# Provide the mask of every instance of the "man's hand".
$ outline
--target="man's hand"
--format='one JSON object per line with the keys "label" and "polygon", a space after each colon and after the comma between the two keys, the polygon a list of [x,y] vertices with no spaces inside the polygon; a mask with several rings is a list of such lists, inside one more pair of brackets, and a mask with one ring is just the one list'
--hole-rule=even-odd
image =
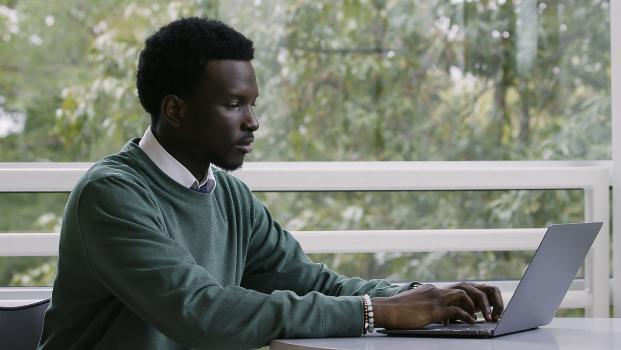
{"label": "man's hand", "polygon": [[504,307],[500,292],[497,287],[481,284],[463,282],[451,286],[445,289],[439,289],[432,285],[426,285],[389,297],[381,297],[373,298],[372,302],[374,314],[375,326],[392,329],[411,329],[423,327],[431,323],[440,323],[447,324],[452,321],[458,320],[473,324],[476,318],[475,313],[481,311],[486,321],[497,321]]}
{"label": "man's hand", "polygon": [[478,284],[466,282],[461,282],[447,288],[450,289],[457,289],[465,291],[473,302],[474,302],[476,311],[480,311],[487,322],[497,322],[504,308],[504,306],[500,290],[497,287],[483,284]]}

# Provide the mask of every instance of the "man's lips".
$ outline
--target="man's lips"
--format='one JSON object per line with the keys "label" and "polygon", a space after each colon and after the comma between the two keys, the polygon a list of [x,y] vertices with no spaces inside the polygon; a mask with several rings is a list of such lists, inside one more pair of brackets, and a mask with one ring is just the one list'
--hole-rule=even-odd
{"label": "man's lips", "polygon": [[253,135],[249,135],[249,136],[244,137],[237,143],[240,144],[249,144],[253,142],[254,141],[254,137]]}
{"label": "man's lips", "polygon": [[239,149],[244,153],[250,153],[252,150],[252,142],[254,141],[254,137],[252,136],[248,137],[245,137],[235,146]]}
{"label": "man's lips", "polygon": [[239,144],[235,146],[244,153],[250,153],[252,150],[252,144]]}

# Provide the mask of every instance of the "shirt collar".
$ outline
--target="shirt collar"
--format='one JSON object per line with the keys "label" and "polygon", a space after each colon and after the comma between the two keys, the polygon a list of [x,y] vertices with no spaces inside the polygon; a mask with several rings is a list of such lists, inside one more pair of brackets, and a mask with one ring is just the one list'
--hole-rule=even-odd
{"label": "shirt collar", "polygon": [[160,169],[167,175],[175,181],[187,188],[197,189],[211,180],[214,186],[208,190],[208,193],[213,192],[216,186],[215,176],[210,165],[206,173],[199,182],[191,172],[164,149],[153,134],[149,125],[139,142],[139,146]]}

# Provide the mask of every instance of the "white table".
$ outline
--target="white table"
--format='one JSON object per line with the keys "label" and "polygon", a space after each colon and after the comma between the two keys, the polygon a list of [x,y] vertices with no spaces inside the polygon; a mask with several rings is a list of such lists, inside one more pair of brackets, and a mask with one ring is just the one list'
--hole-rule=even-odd
{"label": "white table", "polygon": [[270,344],[270,350],[302,350],[337,349],[341,350],[354,349],[378,350],[425,349],[487,350],[498,349],[508,350],[555,349],[610,349],[621,350],[621,318],[556,318],[549,325],[535,330],[512,334],[490,339],[454,338],[430,338],[400,337],[388,336],[378,333],[356,338],[291,339],[275,340]]}

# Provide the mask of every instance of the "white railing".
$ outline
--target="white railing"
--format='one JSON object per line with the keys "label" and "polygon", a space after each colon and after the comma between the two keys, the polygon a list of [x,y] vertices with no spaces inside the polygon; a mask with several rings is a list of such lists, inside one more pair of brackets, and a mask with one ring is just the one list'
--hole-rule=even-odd
{"label": "white railing", "polygon": [[[588,316],[609,317],[609,201],[610,171],[608,162],[310,162],[276,163],[249,163],[233,174],[245,181],[253,191],[346,191],[493,190],[579,189],[584,191],[585,221],[603,221],[604,225],[585,261],[585,278],[583,287],[569,291],[561,306],[568,308],[584,307]],[[521,229],[441,230],[367,230],[345,231],[292,231],[307,253],[408,251],[413,252],[438,251],[535,250],[545,230],[541,228]],[[69,192],[91,163],[87,163],[0,163],[0,192]],[[58,233],[0,233],[0,256],[54,256],[58,254]],[[15,291],[5,288],[0,291],[0,299],[15,299]],[[503,296],[508,299],[514,289],[514,285],[503,288]],[[25,288],[21,295],[33,295],[37,290]]]}

